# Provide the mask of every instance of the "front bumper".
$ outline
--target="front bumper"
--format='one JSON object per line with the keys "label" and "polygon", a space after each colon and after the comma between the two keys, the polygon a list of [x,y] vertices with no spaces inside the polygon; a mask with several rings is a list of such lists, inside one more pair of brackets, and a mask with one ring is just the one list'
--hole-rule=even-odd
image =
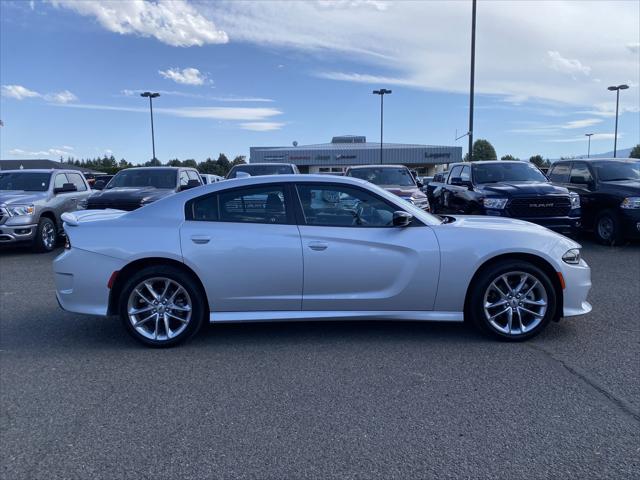
{"label": "front bumper", "polygon": [[502,210],[485,209],[485,214],[491,216],[501,216],[510,218],[514,218],[543,226],[549,229],[562,234],[575,234],[581,227],[581,218],[579,214],[575,216],[551,217],[510,217],[505,210]]}
{"label": "front bumper", "polygon": [[54,278],[58,303],[64,310],[77,313],[107,316],[110,290],[107,286],[112,273],[119,270],[124,266],[124,262],[115,258],[75,248],[65,251],[53,260]]}
{"label": "front bumper", "polygon": [[581,258],[579,265],[564,264],[561,271],[565,284],[565,288],[563,291],[563,316],[566,317],[581,315],[589,313],[592,309],[591,304],[586,300],[591,287],[591,270],[587,263]]}
{"label": "front bumper", "polygon": [[4,224],[0,226],[0,244],[6,244],[23,242],[32,241],[36,234],[38,225],[37,224],[15,225],[8,225]]}
{"label": "front bumper", "polygon": [[636,239],[640,238],[640,209],[624,209],[620,208],[621,213],[620,217],[623,234],[625,238],[631,238]]}

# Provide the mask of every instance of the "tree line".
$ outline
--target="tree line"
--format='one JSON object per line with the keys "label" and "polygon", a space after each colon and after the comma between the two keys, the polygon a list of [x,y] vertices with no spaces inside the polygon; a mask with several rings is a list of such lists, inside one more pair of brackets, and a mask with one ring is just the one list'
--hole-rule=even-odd
{"label": "tree line", "polygon": [[[217,159],[208,158],[200,163],[193,159],[180,160],[176,158],[163,163],[159,159],[154,159],[144,163],[144,166],[168,166],[177,167],[181,166],[195,168],[201,173],[225,176],[233,166],[246,163],[246,156],[242,155],[236,156],[233,160],[229,160],[225,153],[220,153]],[[109,174],[114,174],[121,170],[141,165],[135,165],[123,158],[118,161],[113,155],[109,156],[105,155],[101,158],[86,158],[77,159],[73,157],[60,158],[60,162],[90,170],[102,172]]]}

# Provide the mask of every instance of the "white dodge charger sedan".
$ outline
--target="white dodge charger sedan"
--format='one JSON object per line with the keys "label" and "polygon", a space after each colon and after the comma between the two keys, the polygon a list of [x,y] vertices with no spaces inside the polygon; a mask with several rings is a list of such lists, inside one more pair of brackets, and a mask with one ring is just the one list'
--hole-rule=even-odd
{"label": "white dodge charger sedan", "polygon": [[199,187],[163,199],[131,212],[108,210],[65,213],[66,250],[54,260],[57,300],[66,311],[103,316],[119,315],[128,332],[148,346],[170,346],[187,339],[205,322],[246,322],[279,320],[358,319],[471,322],[484,331],[504,340],[525,340],[537,334],[552,320],[587,313],[592,307],[586,300],[591,283],[589,267],[580,256],[580,245],[565,237],[529,222],[497,217],[459,216],[441,218],[430,214],[372,184],[358,179],[308,175],[284,175],[243,178]]}

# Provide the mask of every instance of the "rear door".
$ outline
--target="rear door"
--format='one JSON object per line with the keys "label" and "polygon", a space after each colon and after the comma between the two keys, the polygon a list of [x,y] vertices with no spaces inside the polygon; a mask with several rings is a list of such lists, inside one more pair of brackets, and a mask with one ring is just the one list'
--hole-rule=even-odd
{"label": "rear door", "polygon": [[180,230],[181,243],[184,260],[200,277],[206,290],[211,312],[258,311],[300,311],[302,298],[303,267],[300,235],[296,225],[286,184],[268,184],[258,186],[240,187],[201,196],[187,202],[185,214],[186,220]]}
{"label": "rear door", "polygon": [[433,309],[439,270],[439,249],[433,230],[414,219],[414,226],[401,228],[392,226],[393,212],[401,209],[368,190],[351,185],[323,183],[318,184],[302,182],[296,186],[299,195],[298,216],[304,263],[304,287],[302,309],[308,311],[421,311]]}

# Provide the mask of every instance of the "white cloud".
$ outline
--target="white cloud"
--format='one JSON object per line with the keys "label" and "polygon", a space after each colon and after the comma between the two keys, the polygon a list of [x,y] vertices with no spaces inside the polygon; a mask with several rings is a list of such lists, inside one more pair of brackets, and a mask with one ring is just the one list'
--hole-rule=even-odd
{"label": "white cloud", "polygon": [[635,53],[639,53],[640,51],[640,42],[636,42],[634,43],[630,43],[626,45],[626,47],[630,52]]}
{"label": "white cloud", "polygon": [[584,128],[595,125],[602,122],[602,119],[598,118],[590,118],[588,119],[583,119],[579,120],[571,121],[562,126],[561,128],[568,129],[573,129]]}
{"label": "white cloud", "polygon": [[57,148],[50,148],[46,150],[35,151],[31,151],[18,148],[15,148],[8,151],[9,155],[17,155],[38,157],[47,156],[63,156],[68,154],[68,151]]}
{"label": "white cloud", "polygon": [[[585,142],[587,137],[583,136],[579,136],[568,138],[557,139],[553,139],[547,140],[547,142],[560,143],[564,143]],[[613,133],[597,133],[591,136],[591,142],[602,140],[613,140],[616,134]],[[623,135],[620,133],[618,133],[618,139],[620,139]]]}
{"label": "white cloud", "polygon": [[25,87],[20,85],[2,85],[1,90],[2,96],[12,98],[19,100],[26,99],[24,98],[40,97],[40,94]]}
{"label": "white cloud", "polygon": [[[315,75],[336,80],[371,84],[386,81],[394,85],[467,94],[469,77],[470,2],[433,1],[419,2],[387,2],[383,10],[351,2],[288,2],[285,9],[280,2],[205,2],[199,5],[200,11],[228,33],[233,40],[300,52],[313,56],[318,71],[326,71],[322,62],[328,58],[332,66],[347,60],[348,67]],[[612,1],[582,2],[568,0],[542,1],[523,0],[518,2],[484,1],[478,5],[478,26],[476,58],[476,93],[497,95],[516,101],[551,101],[562,105],[589,106],[608,101],[607,82],[639,82],[638,60],[624,47],[640,38],[639,2]],[[626,103],[633,105],[640,103],[637,90],[628,92]],[[599,26],[585,35],[584,25]]]}
{"label": "white cloud", "polygon": [[60,92],[47,94],[43,96],[44,99],[51,102],[59,103],[63,104],[75,101],[78,99],[71,91],[65,90]]}
{"label": "white cloud", "polygon": [[121,34],[133,34],[145,37],[153,37],[166,44],[179,47],[201,46],[207,44],[228,43],[228,37],[225,32],[217,28],[215,24],[200,13],[195,7],[183,0],[160,0],[156,2],[150,2],[142,0],[103,0],[99,1],[89,0],[82,1],[72,0],[51,0],[52,5],[69,9],[81,15],[95,18],[100,25],[110,31]]}
{"label": "white cloud", "polygon": [[[153,91],[159,93],[163,96],[176,96],[181,97],[203,99],[222,102],[270,103],[274,102],[274,100],[269,98],[259,97],[222,96],[216,96],[205,94],[201,94],[189,92],[158,90]],[[125,89],[120,92],[125,96],[137,96],[145,90],[140,89],[136,90],[130,89]]]}
{"label": "white cloud", "polygon": [[240,127],[245,130],[258,131],[262,132],[263,131],[272,131],[281,129],[285,124],[281,122],[246,122],[240,124]]}
{"label": "white cloud", "polygon": [[159,74],[165,78],[180,84],[189,85],[202,85],[206,82],[208,82],[206,75],[203,75],[197,68],[189,67],[181,70],[178,68],[168,69],[164,71],[160,70]]}
{"label": "white cloud", "polygon": [[587,76],[590,75],[591,69],[589,66],[583,65],[578,59],[569,59],[564,57],[557,51],[548,51],[547,53],[550,67],[555,70],[569,75],[582,74]]}
{"label": "white cloud", "polygon": [[[194,118],[220,120],[230,120],[251,122],[264,120],[274,116],[281,115],[283,112],[275,108],[253,107],[187,107],[165,108],[159,107],[154,109],[154,114],[156,113],[185,118]],[[83,109],[143,113],[148,114],[148,108],[144,107],[134,107],[107,105],[91,104],[59,104],[60,107]]]}

